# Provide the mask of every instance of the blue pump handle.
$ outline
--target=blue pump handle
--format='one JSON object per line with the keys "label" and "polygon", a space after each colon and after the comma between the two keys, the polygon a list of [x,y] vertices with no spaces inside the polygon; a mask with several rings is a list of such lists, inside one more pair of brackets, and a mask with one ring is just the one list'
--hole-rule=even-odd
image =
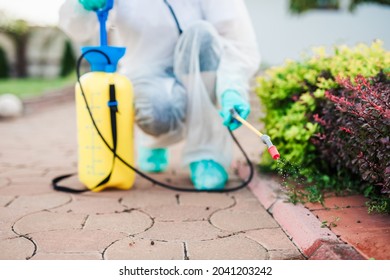
{"label": "blue pump handle", "polygon": [[113,6],[114,0],[106,0],[106,4],[105,7],[96,11],[100,25],[100,45],[103,46],[107,46],[107,38],[106,23],[108,16],[109,11],[113,8]]}
{"label": "blue pump handle", "polygon": [[117,68],[118,61],[122,58],[125,53],[126,49],[122,47],[116,47],[108,46],[107,39],[106,23],[108,16],[109,11],[113,8],[114,0],[106,0],[105,8],[100,9],[95,11],[98,17],[100,25],[100,46],[87,46],[82,48],[82,52],[86,59],[91,65],[91,71],[101,71],[111,73],[115,72]]}

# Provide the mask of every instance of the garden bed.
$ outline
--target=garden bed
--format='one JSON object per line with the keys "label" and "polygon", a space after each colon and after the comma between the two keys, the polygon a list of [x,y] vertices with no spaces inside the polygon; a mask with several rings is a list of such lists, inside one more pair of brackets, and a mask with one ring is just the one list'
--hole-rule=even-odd
{"label": "garden bed", "polygon": [[377,41],[370,46],[361,44],[353,48],[344,46],[336,47],[333,54],[329,55],[321,48],[317,49],[312,56],[308,56],[301,61],[288,61],[285,65],[269,69],[264,75],[258,78],[257,92],[260,98],[265,116],[262,120],[265,125],[266,132],[278,148],[282,157],[282,161],[274,162],[267,157],[262,157],[261,168],[279,172],[288,188],[291,202],[323,202],[324,195],[328,192],[339,194],[361,193],[370,198],[368,203],[369,211],[390,212],[390,63],[390,53],[383,49],[381,42]]}

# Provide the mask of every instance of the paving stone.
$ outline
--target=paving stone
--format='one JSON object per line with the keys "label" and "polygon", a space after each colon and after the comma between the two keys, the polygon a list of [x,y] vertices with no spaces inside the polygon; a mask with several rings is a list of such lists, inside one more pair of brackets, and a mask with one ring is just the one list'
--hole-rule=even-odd
{"label": "paving stone", "polygon": [[151,182],[139,176],[137,176],[135,180],[134,184],[131,190],[132,191],[151,191],[153,188],[154,184]]}
{"label": "paving stone", "polygon": [[[229,179],[225,187],[225,189],[229,190],[230,189],[234,189],[241,185],[243,183],[243,179],[241,179],[237,174],[236,176],[236,171],[232,170],[233,169],[228,169],[227,171],[229,175]],[[247,188],[248,187],[244,187],[240,190],[238,190],[231,193],[234,194],[238,193],[243,190]],[[246,179],[245,177],[244,179]]]}
{"label": "paving stone", "polygon": [[259,201],[255,199],[249,199],[241,200],[243,199],[238,199],[236,205],[232,208],[230,209],[234,209],[235,212],[247,212],[251,213],[256,212],[266,212],[266,211]]}
{"label": "paving stone", "polygon": [[294,250],[276,250],[272,251],[268,251],[269,259],[272,260],[303,260],[305,259],[301,253],[298,252],[300,251]]}
{"label": "paving stone", "polygon": [[[4,173],[9,171],[12,170],[8,165],[4,163],[0,163],[0,178],[4,177]],[[1,152],[0,151],[0,160],[3,156]]]}
{"label": "paving stone", "polygon": [[232,236],[233,237],[220,238],[215,240],[203,241],[195,242],[191,241],[187,243],[187,252],[189,260],[256,260],[267,259],[267,252],[262,246],[255,242],[251,240],[244,237]]}
{"label": "paving stone", "polygon": [[137,209],[149,206],[156,206],[173,205],[177,205],[176,193],[172,191],[166,191],[155,190],[148,192],[133,192],[122,198],[121,204],[125,206],[130,209]]}
{"label": "paving stone", "polygon": [[26,196],[21,196],[15,199],[7,208],[14,209],[22,209],[29,212],[34,212],[44,210],[52,209],[68,203],[71,201],[70,195],[61,193],[50,193],[46,194]]}
{"label": "paving stone", "polygon": [[83,196],[88,197],[93,197],[114,199],[119,202],[122,206],[121,202],[123,199],[123,197],[127,196],[132,194],[134,190],[131,188],[128,190],[123,190],[114,188],[105,189],[105,190],[101,192],[90,192],[83,194]]}
{"label": "paving stone", "polygon": [[0,240],[0,260],[23,260],[28,259],[33,255],[35,248],[34,244],[29,240],[25,238],[20,237],[16,237],[16,238],[7,239],[3,240]]}
{"label": "paving stone", "polygon": [[200,221],[207,221],[212,213],[218,209],[210,207],[192,206],[185,206],[185,207],[177,205],[169,205],[167,206],[146,207],[142,209],[149,214],[153,219],[157,221],[174,222]]}
{"label": "paving stone", "polygon": [[0,206],[5,206],[7,205],[15,199],[15,196],[5,195],[0,195]]}
{"label": "paving stone", "polygon": [[14,228],[15,231],[20,234],[28,234],[38,232],[42,232],[55,230],[76,229],[81,229],[83,224],[87,217],[85,214],[63,213],[54,213],[46,211],[35,213],[23,217],[15,223]]}
{"label": "paving stone", "polygon": [[32,174],[29,176],[24,176],[14,175],[11,177],[11,184],[14,185],[31,185],[29,184],[38,185],[36,184],[50,185],[51,181],[46,178],[42,177],[42,173],[45,171],[42,169],[41,168],[40,174]]}
{"label": "paving stone", "polygon": [[159,173],[152,173],[148,174],[151,178],[155,179],[155,180],[167,183],[177,183],[179,182],[185,184],[182,186],[190,186],[191,184],[190,180],[189,179],[189,173],[187,170],[183,170],[178,167],[178,166],[170,164],[167,169],[163,172]]}
{"label": "paving stone", "polygon": [[252,212],[248,210],[247,212],[236,211],[235,207],[228,209],[219,211],[213,214],[210,219],[211,224],[220,229],[235,232],[245,231],[250,230],[262,228],[274,228],[278,227],[277,223],[273,220],[271,216],[263,209],[262,211],[254,211]]}
{"label": "paving stone", "polygon": [[236,201],[236,202],[257,201],[258,201],[256,197],[254,195],[249,188],[245,188],[238,191],[231,193],[230,195],[234,197]]}
{"label": "paving stone", "polygon": [[184,250],[183,243],[179,242],[164,242],[156,240],[143,239],[131,238],[126,238],[112,244],[104,253],[104,258],[110,260],[184,260]]}
{"label": "paving stone", "polygon": [[118,200],[113,198],[106,198],[102,193],[102,196],[87,196],[89,195],[84,196],[82,195],[74,196],[72,202],[65,205],[54,210],[53,212],[63,213],[67,213],[74,212],[72,213],[91,214],[104,214],[120,212],[124,211],[126,208],[120,204]]}
{"label": "paving stone", "polygon": [[128,213],[128,212],[109,214],[94,215],[90,215],[86,221],[84,229],[89,230],[103,230],[124,233],[128,235],[134,235],[145,231],[151,227],[154,221],[147,215],[141,212],[135,210]]}
{"label": "paving stone", "polygon": [[205,221],[196,221],[194,222],[155,222],[152,228],[145,232],[137,236],[140,238],[151,239],[155,240],[166,241],[179,241],[200,240],[216,239],[219,236],[225,236],[229,234],[214,227]]}
{"label": "paving stone", "polygon": [[0,207],[0,222],[3,223],[10,223],[12,224],[27,214],[31,213],[30,212],[29,210],[16,208],[4,207]]}
{"label": "paving stone", "polygon": [[219,208],[221,209],[233,206],[235,202],[233,198],[227,194],[223,193],[224,194],[212,193],[180,193],[178,199],[180,206],[200,206],[205,208],[208,207]]}
{"label": "paving stone", "polygon": [[[68,174],[73,174],[77,173],[77,167],[75,166],[73,167],[62,168],[54,167],[44,168],[43,171],[42,177],[46,180],[51,182],[51,180],[57,177]],[[77,175],[64,179],[61,183],[62,185],[72,187],[70,188],[82,186],[83,189],[84,187],[79,182],[78,177]]]}
{"label": "paving stone", "polygon": [[[3,154],[3,157],[1,158],[1,163],[5,163],[9,166],[15,166],[23,168],[25,168],[33,166],[31,162],[29,161],[28,161],[31,157],[26,156],[26,155],[25,151],[21,150],[17,151],[7,151],[8,154]],[[0,147],[0,150],[7,149],[12,146],[6,146],[4,147]],[[19,141],[16,138],[15,141]]]}
{"label": "paving stone", "polygon": [[[154,259],[219,258],[224,259],[235,258],[264,259],[269,257],[258,241],[245,237],[242,232],[236,236],[230,236],[235,232],[261,227],[272,228],[277,227],[276,223],[268,221],[269,216],[248,189],[226,194],[186,193],[163,189],[138,176],[132,189],[128,191],[108,190],[97,193],[91,192],[79,195],[71,195],[53,191],[51,185],[52,177],[77,171],[77,153],[75,108],[74,103],[62,104],[57,106],[49,107],[37,114],[33,114],[0,127],[0,135],[11,132],[12,136],[2,140],[0,144],[0,178],[12,178],[12,183],[6,180],[0,181],[0,239],[15,238],[12,226],[19,232],[28,233],[37,245],[37,250],[32,259],[101,259],[103,251],[105,259]],[[193,189],[187,169],[178,168],[183,142],[170,148],[171,163],[167,172],[151,177],[173,184],[186,186]],[[246,146],[252,147],[249,152],[251,159],[258,160],[258,153],[264,147],[256,137],[249,137],[241,131],[241,139]],[[230,168],[230,179],[229,186],[236,184],[239,180]],[[65,183],[74,186],[83,187],[76,178]],[[27,257],[32,255],[27,246],[24,252]]]}
{"label": "paving stone", "polygon": [[[36,157],[40,159],[39,160],[35,160],[31,162],[32,165],[43,170],[49,168],[67,169],[66,168],[73,170],[71,171],[74,171],[72,163],[74,159],[70,159],[66,161],[65,162],[66,157],[59,155],[51,154],[53,155],[50,155],[50,158],[41,158],[41,155]],[[44,153],[50,154],[49,153],[54,153],[50,150],[49,150]],[[58,158],[61,158],[65,161],[58,161]]]}
{"label": "paving stone", "polygon": [[12,228],[13,224],[12,222],[4,222],[0,220],[0,240],[8,239],[18,237],[18,235],[17,234],[13,232]]}
{"label": "paving stone", "polygon": [[63,253],[65,254],[57,253],[37,253],[30,259],[33,260],[102,260],[102,254],[100,253]]}
{"label": "paving stone", "polygon": [[[186,169],[179,168],[179,163],[178,161],[174,162],[170,161],[171,163],[167,170],[162,173],[148,174],[150,177],[157,181],[169,184],[170,185],[175,186],[180,188],[189,189],[193,190],[194,189],[193,185],[190,180],[189,175],[189,171],[190,170]],[[169,190],[165,188],[157,185],[154,186],[158,189],[165,190]]]}
{"label": "paving stone", "polygon": [[0,176],[0,189],[8,186],[11,182],[9,178],[4,176]]}
{"label": "paving stone", "polygon": [[117,240],[124,238],[126,235],[120,233],[102,230],[74,230],[69,229],[65,230],[60,230],[34,233],[29,235],[37,245],[38,248],[37,253],[93,253],[102,252],[112,243]]}
{"label": "paving stone", "polygon": [[50,182],[45,182],[47,183],[37,183],[15,184],[10,184],[10,186],[0,189],[0,195],[7,195],[22,196],[26,196],[42,194],[51,193],[53,192],[53,188],[51,187]]}
{"label": "paving stone", "polygon": [[294,250],[298,252],[298,250],[292,243],[283,231],[279,228],[274,228],[270,229],[263,229],[245,232],[243,235],[259,243],[268,250]]}

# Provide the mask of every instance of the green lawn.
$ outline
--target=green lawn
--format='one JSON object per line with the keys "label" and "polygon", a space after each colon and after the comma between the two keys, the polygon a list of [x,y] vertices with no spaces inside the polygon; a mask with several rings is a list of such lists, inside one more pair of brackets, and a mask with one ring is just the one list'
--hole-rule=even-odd
{"label": "green lawn", "polygon": [[65,87],[76,83],[76,76],[77,75],[73,74],[66,77],[56,78],[50,79],[38,78],[8,79],[0,79],[0,94],[7,93],[12,93],[22,98],[37,96],[41,95],[47,92]]}

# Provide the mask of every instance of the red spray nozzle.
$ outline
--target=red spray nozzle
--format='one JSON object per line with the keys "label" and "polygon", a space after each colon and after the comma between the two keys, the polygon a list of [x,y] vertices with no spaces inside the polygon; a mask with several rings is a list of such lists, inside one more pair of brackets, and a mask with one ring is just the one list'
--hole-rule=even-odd
{"label": "red spray nozzle", "polygon": [[280,157],[280,155],[276,147],[275,146],[271,146],[268,150],[268,151],[273,159],[276,160],[278,160]]}
{"label": "red spray nozzle", "polygon": [[276,160],[278,160],[280,157],[280,155],[276,147],[273,145],[269,136],[264,134],[261,138],[263,142],[267,145],[268,149],[268,151],[273,159]]}

